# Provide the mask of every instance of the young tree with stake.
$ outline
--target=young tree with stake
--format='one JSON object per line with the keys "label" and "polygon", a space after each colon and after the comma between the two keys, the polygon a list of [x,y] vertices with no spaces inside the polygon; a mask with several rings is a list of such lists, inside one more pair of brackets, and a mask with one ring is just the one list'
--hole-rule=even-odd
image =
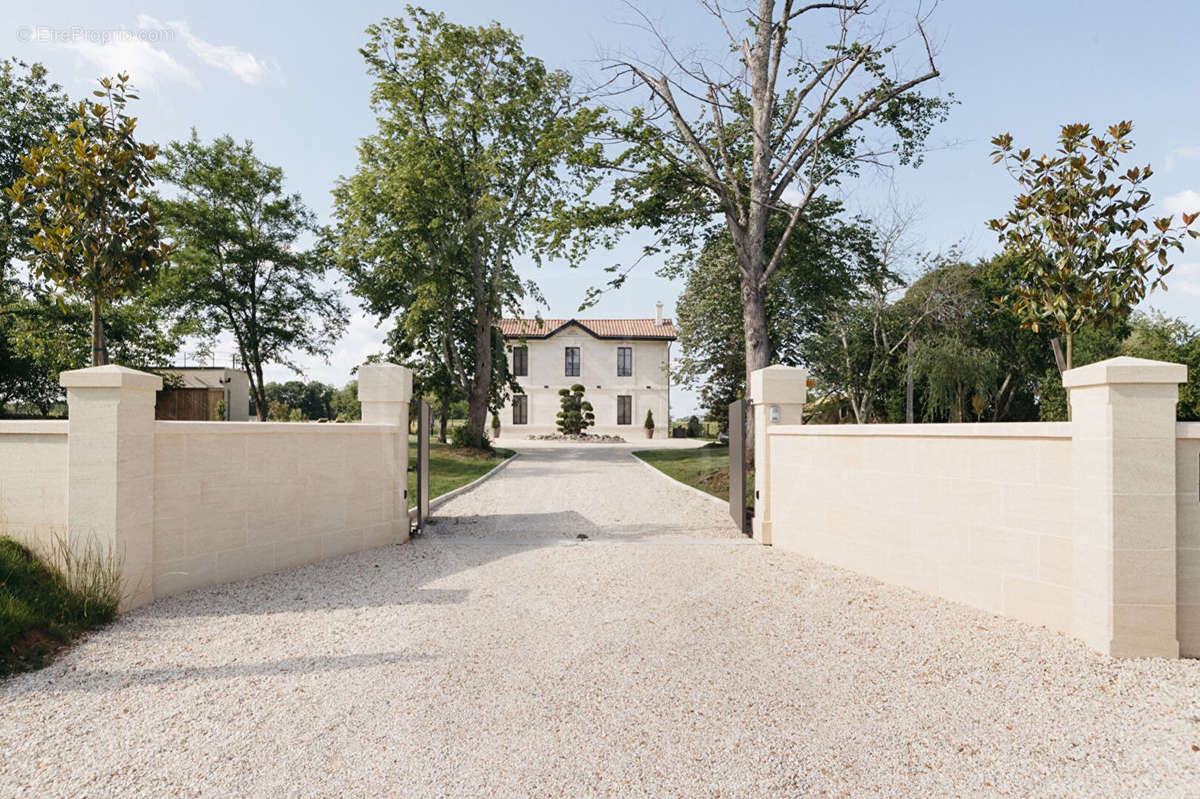
{"label": "young tree with stake", "polygon": [[151,163],[157,155],[157,146],[136,141],[136,119],[124,113],[128,101],[135,99],[125,73],[114,78],[101,78],[94,101],[82,101],[75,107],[75,117],[62,132],[50,131],[44,143],[33,147],[21,162],[25,175],[6,191],[10,199],[28,212],[32,272],[64,292],[86,298],[92,307],[91,365],[108,364],[103,317],[106,304],[143,284],[169,257],[171,247],[160,239],[155,214],[143,193],[151,184]]}
{"label": "young tree with stake", "polygon": [[1168,257],[1170,251],[1184,252],[1183,239],[1200,236],[1192,227],[1200,212],[1182,214],[1182,226],[1173,226],[1173,216],[1148,218],[1151,195],[1144,185],[1153,173],[1149,165],[1120,171],[1119,159],[1133,150],[1132,122],[1123,121],[1096,135],[1089,125],[1079,123],[1062,126],[1056,153],[1033,158],[1030,148],[1017,150],[1009,133],[994,137],[993,163],[1003,163],[1022,188],[1010,213],[988,223],[1020,267],[1016,282],[999,303],[1019,316],[1022,325],[1036,332],[1044,326],[1053,330],[1065,341],[1065,353],[1056,337],[1052,343],[1060,373],[1073,367],[1075,335],[1087,325],[1107,326],[1124,317],[1149,291],[1161,286],[1172,267]]}

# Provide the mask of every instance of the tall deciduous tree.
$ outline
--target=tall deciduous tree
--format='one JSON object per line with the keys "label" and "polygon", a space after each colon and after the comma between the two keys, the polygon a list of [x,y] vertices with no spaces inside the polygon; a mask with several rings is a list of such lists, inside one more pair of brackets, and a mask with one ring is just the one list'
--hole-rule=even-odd
{"label": "tall deciduous tree", "polygon": [[[46,410],[58,395],[57,375],[44,372],[35,360],[15,345],[20,330],[25,330],[41,306],[19,284],[13,266],[14,260],[28,261],[32,252],[27,209],[22,209],[8,193],[0,191],[0,404],[14,400],[28,402]],[[9,187],[25,175],[21,159],[52,130],[59,130],[67,120],[70,104],[58,85],[48,82],[46,69],[39,63],[29,65],[16,59],[0,60],[0,189]]]}
{"label": "tall deciduous tree", "polygon": [[[737,257],[747,374],[770,363],[767,286],[783,262],[791,236],[820,189],[868,163],[916,162],[930,127],[945,116],[947,100],[922,95],[917,90],[939,74],[919,19],[913,40],[925,65],[907,75],[891,70],[890,63],[903,63],[895,49],[906,37],[893,29],[862,37],[866,0],[802,3],[763,0],[738,10],[706,0],[701,3],[728,39],[730,60],[706,62],[665,49],[661,70],[636,59],[614,60],[609,66],[650,92],[649,108],[637,109],[618,133],[633,145],[613,166],[627,175],[616,181],[616,195],[633,209],[628,221],[658,229],[664,242],[685,244],[715,213],[725,220]],[[833,39],[827,44],[801,41],[796,29],[804,22],[814,27],[832,21]],[[784,219],[782,234],[768,246],[768,221],[777,215]],[[752,451],[752,436],[747,436],[747,452]],[[738,31],[739,19],[749,30]]]}
{"label": "tall deciduous tree", "polygon": [[1030,148],[1017,150],[1009,133],[993,138],[993,162],[1003,162],[1022,189],[1010,213],[988,223],[1022,268],[1003,301],[1033,332],[1047,326],[1065,339],[1065,354],[1054,348],[1060,371],[1072,368],[1074,336],[1086,326],[1107,324],[1124,317],[1150,290],[1164,285],[1163,279],[1170,270],[1169,251],[1183,252],[1183,238],[1200,236],[1191,226],[1200,213],[1182,214],[1182,225],[1173,226],[1173,217],[1147,218],[1152,196],[1143,184],[1153,175],[1150,165],[1120,171],[1120,158],[1133,150],[1132,123],[1125,120],[1096,135],[1089,125],[1079,123],[1062,126],[1056,153],[1033,157]]}
{"label": "tall deciduous tree", "polygon": [[[448,23],[441,15],[410,7],[406,19],[389,18],[367,29],[368,42],[361,51],[374,82],[372,105],[378,116],[378,133],[361,141],[357,173],[339,181],[335,191],[336,245],[351,277],[353,289],[381,317],[398,316],[402,330],[412,331],[405,318],[454,299],[452,312],[465,313],[471,324],[469,347],[441,347],[450,359],[468,353],[472,367],[462,388],[469,402],[468,428],[471,444],[481,446],[495,377],[494,322],[504,309],[516,310],[532,287],[519,280],[512,259],[525,254],[538,263],[550,255],[574,255],[557,222],[559,210],[588,188],[582,170],[589,157],[584,137],[595,127],[597,115],[572,96],[569,76],[522,52],[521,38],[497,25],[469,27]],[[447,360],[447,371],[456,381],[460,372]]]}
{"label": "tall deciduous tree", "polygon": [[298,195],[285,192],[283,171],[258,159],[249,141],[239,144],[227,135],[205,145],[193,130],[190,140],[175,142],[165,149],[158,174],[178,191],[172,198],[154,198],[165,228],[178,247],[173,267],[163,274],[159,292],[193,327],[193,332],[210,339],[227,332],[234,338],[259,420],[266,420],[269,402],[263,379],[264,364],[279,363],[301,373],[292,356],[298,352],[314,356],[327,356],[348,322],[348,312],[335,290],[321,285],[328,264],[317,249],[303,249],[301,239],[315,232],[314,217]]}
{"label": "tall deciduous tree", "polygon": [[137,99],[128,83],[128,75],[120,74],[115,79],[102,77],[93,102],[80,102],[64,132],[50,131],[46,141],[33,147],[20,162],[25,175],[6,191],[10,200],[28,211],[33,273],[69,294],[83,296],[90,302],[92,322],[92,366],[109,362],[104,340],[103,312],[107,304],[141,286],[167,258],[171,249],[160,240],[155,215],[143,193],[151,184],[151,164],[157,153],[156,146],[136,141],[136,119],[124,113],[128,101]]}
{"label": "tall deciduous tree", "polygon": [[[863,219],[843,220],[839,203],[817,196],[793,231],[775,276],[769,284],[765,302],[767,313],[771,362],[789,365],[802,364],[805,342],[816,332],[822,319],[855,294],[864,280],[878,268],[872,231]],[[711,417],[724,421],[729,403],[745,395],[746,379],[743,316],[739,296],[739,276],[736,252],[725,226],[713,229],[695,261],[681,268],[687,275],[679,301],[677,322],[681,356],[674,372],[684,385],[699,389],[701,403]],[[768,242],[780,236],[786,221],[778,215],[768,227]]]}
{"label": "tall deciduous tree", "polygon": [[[59,85],[48,81],[46,68],[38,63],[29,65],[14,58],[0,62],[0,188],[10,187],[26,174],[20,160],[36,145],[42,142],[50,131],[59,131],[66,122],[70,111],[70,105]],[[8,193],[0,194],[0,281],[10,278],[13,259],[28,260],[31,253],[30,234],[27,215]]]}

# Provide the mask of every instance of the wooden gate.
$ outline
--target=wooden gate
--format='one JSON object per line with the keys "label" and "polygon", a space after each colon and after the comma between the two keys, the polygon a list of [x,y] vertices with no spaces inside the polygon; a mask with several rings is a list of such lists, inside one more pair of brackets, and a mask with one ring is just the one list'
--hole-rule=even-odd
{"label": "wooden gate", "polygon": [[729,423],[728,427],[729,445],[729,504],[731,517],[743,534],[752,535],[753,509],[746,506],[747,478],[746,463],[744,452],[746,437],[746,422],[747,410],[750,404],[745,400],[737,400],[729,406]]}
{"label": "wooden gate", "polygon": [[219,421],[216,415],[221,401],[225,399],[225,392],[223,388],[212,387],[210,388],[177,388],[160,390],[156,394],[155,416],[156,420],[186,421]]}

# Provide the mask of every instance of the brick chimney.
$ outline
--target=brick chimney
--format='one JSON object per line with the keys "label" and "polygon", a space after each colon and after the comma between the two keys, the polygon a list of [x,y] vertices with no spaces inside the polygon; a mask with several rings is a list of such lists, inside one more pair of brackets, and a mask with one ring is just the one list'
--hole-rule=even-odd
{"label": "brick chimney", "polygon": [[663,303],[660,301],[656,303],[656,317],[655,326],[663,326]]}

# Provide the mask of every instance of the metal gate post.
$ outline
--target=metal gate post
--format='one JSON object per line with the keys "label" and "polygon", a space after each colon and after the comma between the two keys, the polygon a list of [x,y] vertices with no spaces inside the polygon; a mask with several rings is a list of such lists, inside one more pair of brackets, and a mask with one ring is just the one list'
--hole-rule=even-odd
{"label": "metal gate post", "polygon": [[417,480],[417,518],[415,531],[418,535],[423,532],[429,517],[429,461],[430,435],[432,423],[432,408],[423,398],[418,403]]}
{"label": "metal gate post", "polygon": [[731,517],[742,533],[748,535],[752,533],[749,518],[752,512],[746,508],[746,476],[744,451],[746,436],[746,414],[749,403],[743,399],[729,405],[728,437],[729,441],[729,504]]}

